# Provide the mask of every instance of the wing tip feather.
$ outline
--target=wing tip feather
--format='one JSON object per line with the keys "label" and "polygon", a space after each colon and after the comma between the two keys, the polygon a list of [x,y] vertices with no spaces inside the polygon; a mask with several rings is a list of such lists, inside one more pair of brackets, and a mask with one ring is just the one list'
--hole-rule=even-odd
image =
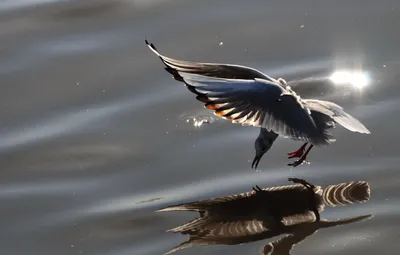
{"label": "wing tip feather", "polygon": [[202,102],[205,103],[209,103],[211,101],[207,96],[203,95],[200,95],[196,96],[196,98],[197,100]]}
{"label": "wing tip feather", "polygon": [[157,56],[161,57],[161,55],[158,51],[154,44],[149,42],[146,38],[145,41],[146,45],[150,48],[149,49],[153,51],[153,54],[154,52]]}
{"label": "wing tip feather", "polygon": [[177,211],[181,211],[185,209],[178,207],[180,206],[172,206],[174,207],[169,207],[156,210],[155,212],[166,212]]}
{"label": "wing tip feather", "polygon": [[348,114],[343,118],[334,118],[336,119],[334,120],[347,129],[351,131],[360,133],[365,134],[371,134],[370,130],[367,129],[360,121]]}

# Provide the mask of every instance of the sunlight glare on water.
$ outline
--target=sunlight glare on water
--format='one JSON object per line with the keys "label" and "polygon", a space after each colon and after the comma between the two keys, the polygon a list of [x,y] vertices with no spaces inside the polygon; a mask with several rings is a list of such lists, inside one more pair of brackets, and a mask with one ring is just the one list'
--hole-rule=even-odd
{"label": "sunlight glare on water", "polygon": [[360,89],[365,87],[370,84],[370,79],[368,73],[363,71],[358,71],[338,70],[340,71],[335,71],[330,77],[331,81],[338,85],[346,84],[350,84],[355,87]]}

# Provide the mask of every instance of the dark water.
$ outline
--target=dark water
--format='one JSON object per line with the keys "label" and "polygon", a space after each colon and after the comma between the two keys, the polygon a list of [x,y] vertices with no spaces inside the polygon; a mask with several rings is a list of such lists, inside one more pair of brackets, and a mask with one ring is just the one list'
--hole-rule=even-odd
{"label": "dark water", "polygon": [[[185,240],[185,236],[163,232],[192,218],[192,213],[153,213],[159,208],[177,203],[244,192],[257,184],[264,187],[286,184],[287,177],[297,176],[319,185],[325,185],[356,180],[367,180],[371,186],[371,200],[365,204],[327,210],[320,216],[331,219],[374,213],[374,218],[368,221],[322,230],[295,247],[293,254],[397,254],[400,247],[399,165],[400,161],[398,135],[400,92],[398,82],[400,66],[400,37],[398,31],[400,20],[400,2],[396,0],[372,1],[257,1],[178,1],[133,0],[119,1],[7,1],[0,2],[0,82],[2,90],[0,97],[0,158],[1,166],[0,195],[1,209],[0,254],[87,254],[106,255],[161,254]],[[340,127],[333,131],[338,141],[329,147],[313,150],[310,156],[311,164],[291,169],[285,154],[301,144],[280,137],[260,164],[260,173],[249,168],[254,154],[253,143],[259,128],[242,127],[223,120],[199,127],[185,121],[188,117],[201,115],[210,116],[188,91],[165,72],[161,63],[144,45],[145,37],[155,43],[161,52],[171,57],[199,61],[236,63],[254,67],[274,77],[282,76],[288,80],[325,76],[340,68],[363,68],[371,74],[371,84],[362,90],[340,86],[324,92],[309,90],[300,95],[329,99],[341,104],[351,114],[362,121],[373,133],[368,136],[349,132]],[[237,246],[211,246],[185,250],[180,254],[257,254],[260,243]]]}

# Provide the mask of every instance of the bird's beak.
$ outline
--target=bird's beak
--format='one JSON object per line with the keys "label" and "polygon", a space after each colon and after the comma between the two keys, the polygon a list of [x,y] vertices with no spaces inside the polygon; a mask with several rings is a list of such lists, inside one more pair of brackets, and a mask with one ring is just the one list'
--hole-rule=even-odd
{"label": "bird's beak", "polygon": [[252,168],[257,169],[257,167],[262,157],[262,155],[256,155],[253,160],[252,164]]}

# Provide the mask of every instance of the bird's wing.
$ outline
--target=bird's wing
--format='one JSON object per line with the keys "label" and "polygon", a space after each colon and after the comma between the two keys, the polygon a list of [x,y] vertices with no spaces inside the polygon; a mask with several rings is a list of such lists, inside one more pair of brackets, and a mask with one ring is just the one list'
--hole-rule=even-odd
{"label": "bird's wing", "polygon": [[[193,202],[179,204],[163,208],[156,211],[157,212],[182,211],[195,211],[200,212],[209,210],[211,207],[222,204],[234,203],[238,204],[238,201],[242,201],[243,204],[240,204],[240,207],[246,206],[245,202],[248,202],[250,197],[257,197],[256,192],[254,190],[246,192],[232,195]],[[300,184],[292,184],[290,185],[284,185],[266,188],[262,188],[263,191],[269,192],[269,194],[273,194],[280,191],[294,190],[298,190],[302,191],[304,189],[304,185]],[[321,188],[320,186],[316,186],[317,190]],[[262,201],[262,197],[258,197],[261,199],[260,204]]]}
{"label": "bird's wing", "polygon": [[213,77],[235,79],[249,79],[260,78],[271,81],[276,81],[276,80],[259,71],[255,69],[243,66],[237,65],[224,64],[214,63],[206,63],[194,62],[179,60],[171,58],[161,55],[153,44],[145,40],[147,45],[161,60],[165,64],[166,68],[165,69],[174,76],[175,79],[182,82],[182,78],[177,72],[183,72],[202,75]]}
{"label": "bird's wing", "polygon": [[210,222],[201,217],[195,226],[190,226],[182,231],[178,227],[175,232],[179,232],[183,234],[189,234],[190,238],[189,240],[182,243],[165,254],[170,254],[179,250],[185,249],[190,247],[206,245],[215,245],[219,244],[232,245],[257,241],[265,238],[269,238],[281,233],[282,232],[267,229],[263,226],[263,222],[256,220],[249,220],[232,222],[216,221],[212,221],[210,218]]}
{"label": "bird's wing", "polygon": [[280,135],[291,138],[295,140],[300,140],[311,142],[316,145],[327,144],[330,137],[317,127],[312,118],[309,110],[304,104],[302,100],[292,91],[286,91],[281,86],[274,82],[256,78],[254,80],[234,79],[224,79],[204,76],[200,75],[178,72],[184,82],[189,90],[197,95],[197,99],[205,103],[205,107],[214,111],[215,115],[230,120],[234,123],[259,127],[263,127]]}
{"label": "bird's wing", "polygon": [[238,219],[233,221],[222,218],[206,217],[196,219],[182,226],[175,228],[169,231],[177,232],[190,235],[190,239],[168,252],[167,254],[183,249],[195,246],[204,245],[226,244],[231,245],[253,242],[274,237],[286,233],[286,230],[294,227],[299,224],[309,223],[315,221],[315,217],[312,212],[307,212],[303,215],[299,215],[284,217],[283,222],[293,224],[288,227],[283,227],[277,226],[273,219],[266,217],[264,221],[256,218],[243,220]]}
{"label": "bird's wing", "polygon": [[304,99],[306,106],[312,111],[319,112],[329,117],[341,125],[345,128],[351,131],[356,132],[367,134],[370,134],[370,132],[361,122],[350,115],[344,111],[342,107],[332,102],[312,99]]}
{"label": "bird's wing", "polygon": [[352,182],[342,183],[334,185],[329,185],[323,188],[322,199],[324,204],[332,207],[341,206],[358,203],[363,203],[369,200],[371,195],[370,194],[370,186],[368,182],[362,181],[354,181]]}
{"label": "bird's wing", "polygon": [[[232,202],[239,201],[246,201],[249,197],[254,195],[255,191],[252,191],[248,192],[222,197],[204,200],[200,201],[185,203],[171,206],[157,210],[157,212],[178,211],[190,211],[205,212],[210,209],[209,208],[219,204],[226,204]],[[285,187],[289,187],[287,186],[282,186]]]}
{"label": "bird's wing", "polygon": [[282,221],[284,225],[288,227],[297,225],[303,223],[311,223],[316,221],[316,216],[314,212],[310,211],[306,211],[300,214],[295,214],[283,217]]}

